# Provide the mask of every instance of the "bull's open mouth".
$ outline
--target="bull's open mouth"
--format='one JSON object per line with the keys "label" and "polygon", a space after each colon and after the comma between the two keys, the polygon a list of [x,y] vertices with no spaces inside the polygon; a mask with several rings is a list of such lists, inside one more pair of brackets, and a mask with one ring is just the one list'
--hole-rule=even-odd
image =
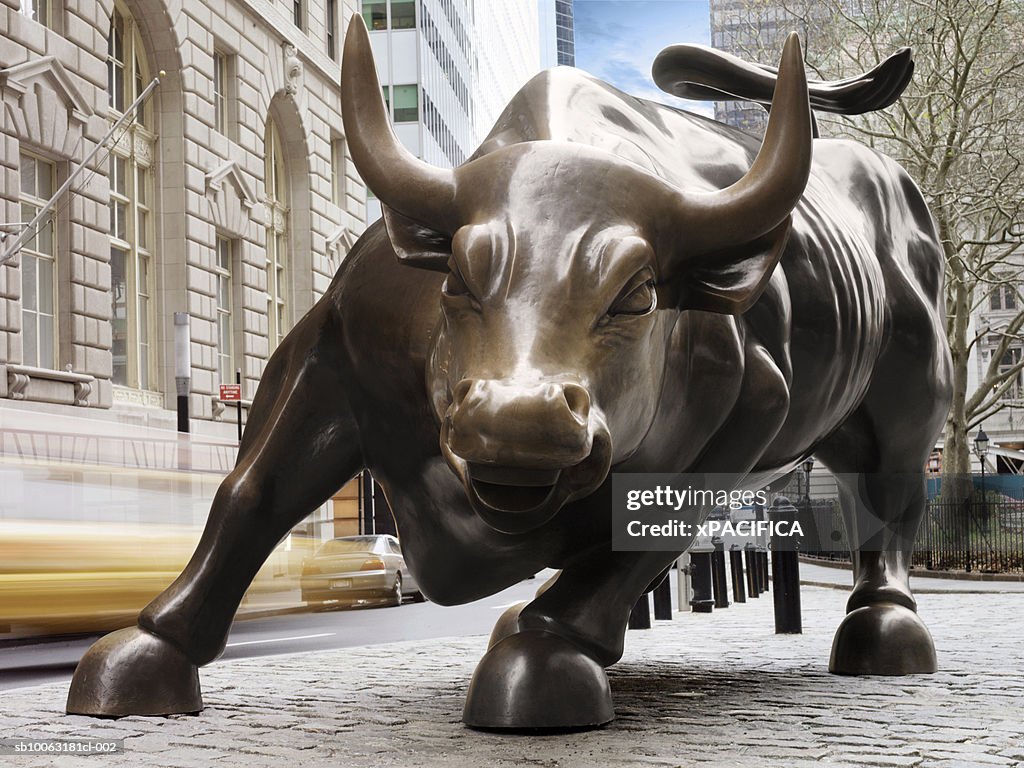
{"label": "bull's open mouth", "polygon": [[468,463],[468,472],[472,488],[478,498],[489,507],[499,512],[519,513],[530,512],[546,504],[554,492],[560,475],[560,470],[541,470],[510,468]]}
{"label": "bull's open mouth", "polygon": [[515,467],[467,461],[452,451],[448,438],[451,422],[446,418],[442,423],[440,446],[446,461],[462,482],[474,510],[488,526],[505,534],[522,534],[542,526],[554,517],[565,503],[589,494],[605,480],[611,464],[611,440],[602,421],[594,428],[591,454],[578,464],[567,468],[546,469]]}

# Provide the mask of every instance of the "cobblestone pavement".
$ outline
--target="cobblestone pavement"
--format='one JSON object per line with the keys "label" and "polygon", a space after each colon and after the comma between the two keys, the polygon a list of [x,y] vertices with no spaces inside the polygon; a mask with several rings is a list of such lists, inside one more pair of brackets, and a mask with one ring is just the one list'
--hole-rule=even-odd
{"label": "cobblestone pavement", "polygon": [[206,709],[198,716],[101,720],[63,714],[66,685],[49,685],[6,692],[0,704],[0,738],[125,738],[124,754],[89,757],[0,756],[4,766],[152,766],[171,767],[389,766],[522,767],[617,766],[924,766],[939,768],[1024,765],[1024,646],[1020,639],[1021,595],[921,595],[919,609],[937,641],[940,673],[906,678],[844,678],[826,673],[832,634],[842,616],[846,594],[834,589],[808,587],[803,590],[805,635],[774,636],[770,594],[706,615],[685,613],[648,631],[629,632],[625,657],[611,672],[617,720],[599,731],[545,736],[513,736],[474,732],[462,727],[460,715],[467,682],[487,640],[483,636],[270,657],[215,664],[202,672]]}

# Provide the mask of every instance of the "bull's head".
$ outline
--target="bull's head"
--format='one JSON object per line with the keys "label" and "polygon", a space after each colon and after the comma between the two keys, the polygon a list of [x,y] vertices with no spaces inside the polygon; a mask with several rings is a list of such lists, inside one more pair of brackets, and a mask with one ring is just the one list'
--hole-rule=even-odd
{"label": "bull's head", "polygon": [[810,114],[801,54],[795,34],[787,40],[771,115],[762,148],[747,174],[723,190],[684,191],[626,160],[582,144],[542,141],[510,144],[448,171],[421,162],[401,146],[389,125],[364,25],[357,16],[351,23],[344,51],[342,89],[344,121],[354,163],[383,204],[386,227],[398,257],[410,265],[447,272],[441,292],[442,322],[428,376],[440,430],[441,452],[462,483],[475,510],[490,526],[507,533],[527,532],[551,519],[565,503],[593,492],[606,478],[610,468],[636,453],[653,421],[661,395],[669,336],[682,309],[741,313],[754,303],[769,279],[784,247],[792,210],[807,184],[811,152]]}

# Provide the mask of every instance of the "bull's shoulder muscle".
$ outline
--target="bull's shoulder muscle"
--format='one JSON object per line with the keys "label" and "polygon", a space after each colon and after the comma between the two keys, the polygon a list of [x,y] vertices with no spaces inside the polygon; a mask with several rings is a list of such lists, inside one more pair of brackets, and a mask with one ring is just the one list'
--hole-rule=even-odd
{"label": "bull's shoulder muscle", "polygon": [[340,268],[330,289],[341,320],[347,354],[357,375],[376,376],[378,372],[399,375],[406,371],[421,375],[439,313],[439,292],[442,274],[400,264],[388,239],[383,224],[380,220],[371,226],[358,241]]}

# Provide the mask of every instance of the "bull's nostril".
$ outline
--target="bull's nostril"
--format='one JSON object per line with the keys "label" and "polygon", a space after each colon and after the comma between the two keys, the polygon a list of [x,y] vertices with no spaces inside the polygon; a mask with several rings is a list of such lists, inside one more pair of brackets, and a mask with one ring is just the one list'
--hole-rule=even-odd
{"label": "bull's nostril", "polygon": [[570,383],[563,386],[563,395],[568,406],[574,417],[581,423],[586,423],[589,417],[590,401],[589,395],[586,389],[582,386]]}
{"label": "bull's nostril", "polygon": [[455,406],[461,404],[473,387],[474,381],[470,379],[462,379],[455,387],[452,394],[452,402]]}

